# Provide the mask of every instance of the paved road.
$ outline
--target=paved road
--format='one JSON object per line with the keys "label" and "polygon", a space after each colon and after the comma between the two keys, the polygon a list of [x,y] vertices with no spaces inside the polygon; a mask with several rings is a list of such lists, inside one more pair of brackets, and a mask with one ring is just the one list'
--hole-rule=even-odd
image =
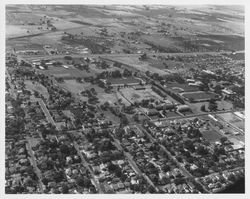
{"label": "paved road", "polygon": [[[176,166],[177,164],[179,168],[186,177],[194,178],[186,169],[186,168],[181,165],[175,157],[171,155],[171,154],[163,145],[159,144],[161,148],[162,149],[164,150],[170,159],[176,163]],[[151,142],[156,143],[158,142],[140,125],[138,125],[139,129],[144,132],[151,141]],[[198,181],[195,181],[200,184],[206,192],[210,192]]]}
{"label": "paved road", "polygon": [[32,37],[44,35],[53,33],[64,32],[68,30],[72,30],[82,28],[80,27],[84,27],[84,25],[79,25],[79,26],[72,28],[67,28],[53,31],[49,31],[45,32],[37,33],[26,35],[20,36],[8,37],[7,40],[11,40],[23,38],[27,38]]}
{"label": "paved road", "polygon": [[241,129],[235,126],[229,122],[227,121],[222,117],[218,115],[215,115],[220,118],[220,119],[224,124],[228,125],[234,129],[235,130],[239,132],[243,135],[244,135],[244,131]]}
{"label": "paved road", "polygon": [[146,174],[142,173],[142,172],[138,167],[134,161],[133,158],[130,153],[125,152],[122,146],[121,145],[120,141],[117,139],[111,134],[111,135],[114,140],[115,144],[119,150],[123,151],[130,164],[133,169],[138,175],[143,176],[146,181],[153,187],[154,187],[155,191],[158,192],[159,190],[148,177]]}
{"label": "paved road", "polygon": [[56,125],[56,124],[48,110],[43,100],[39,98],[38,99],[39,104],[43,111],[48,121],[49,122],[55,126],[58,131],[62,130]]}
{"label": "paved road", "polygon": [[40,170],[37,166],[36,162],[36,158],[35,157],[32,149],[31,148],[30,141],[29,143],[29,139],[30,138],[26,137],[27,143],[26,142],[26,147],[30,155],[30,160],[36,174],[39,180],[38,179],[39,183],[38,181],[40,189],[43,193],[43,184],[41,180],[42,180],[42,174]]}
{"label": "paved road", "polygon": [[[121,53],[118,53],[114,54],[86,54],[82,55],[78,54],[71,54],[66,56],[71,56],[74,58],[80,58],[87,57],[96,58],[100,57],[104,59],[110,59],[120,57],[127,57],[129,58],[138,57],[142,54],[129,54]],[[191,55],[205,55],[209,54],[210,55],[225,54],[229,54],[233,53],[231,51],[219,52],[213,52],[209,51],[211,52],[203,52],[179,53],[147,53],[147,55],[152,56],[165,56],[169,55],[173,56],[182,55],[180,56]],[[42,59],[54,59],[63,58],[67,55],[64,54],[60,54],[62,55],[31,55],[33,56],[27,55],[18,55],[19,57],[27,60]],[[241,52],[240,50],[239,52]]]}
{"label": "paved road", "polygon": [[174,117],[162,118],[150,120],[153,122],[160,121],[172,120],[179,119],[196,117],[209,115],[209,114],[213,115],[213,114],[228,113],[232,113],[235,111],[233,110],[228,110],[226,111],[207,112],[205,113],[192,114],[184,116],[178,116]]}
{"label": "paved road", "polygon": [[11,81],[11,77],[7,69],[6,70],[6,74],[7,78],[6,78],[10,86],[10,95],[15,99],[17,99],[17,96],[14,86]]}
{"label": "paved road", "polygon": [[98,181],[95,177],[95,176],[88,163],[83,156],[79,149],[79,148],[78,144],[74,141],[74,143],[73,143],[76,150],[77,150],[78,154],[80,157],[82,161],[82,163],[84,166],[85,167],[86,167],[92,176],[92,181],[94,184],[98,192],[99,193],[103,193],[103,192]]}

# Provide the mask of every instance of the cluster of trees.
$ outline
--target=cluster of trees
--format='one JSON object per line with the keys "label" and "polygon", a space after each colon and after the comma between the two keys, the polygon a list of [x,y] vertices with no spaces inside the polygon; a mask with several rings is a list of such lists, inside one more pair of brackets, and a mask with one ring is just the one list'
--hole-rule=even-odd
{"label": "cluster of trees", "polygon": [[167,97],[167,94],[163,91],[155,86],[152,86],[152,90],[162,97],[164,98]]}
{"label": "cluster of trees", "polygon": [[129,69],[124,69],[124,70],[121,74],[120,70],[116,70],[109,72],[111,71],[105,71],[99,74],[98,74],[96,78],[99,79],[117,78],[121,78],[123,77],[127,78],[132,76],[133,75],[132,71],[128,70]]}
{"label": "cluster of trees", "polygon": [[218,105],[215,99],[210,99],[209,103],[208,108],[211,112],[213,111],[217,111]]}
{"label": "cluster of trees", "polygon": [[166,90],[164,91],[171,97],[177,101],[182,104],[185,104],[184,100],[181,98],[183,97],[181,97],[177,94],[173,92]]}

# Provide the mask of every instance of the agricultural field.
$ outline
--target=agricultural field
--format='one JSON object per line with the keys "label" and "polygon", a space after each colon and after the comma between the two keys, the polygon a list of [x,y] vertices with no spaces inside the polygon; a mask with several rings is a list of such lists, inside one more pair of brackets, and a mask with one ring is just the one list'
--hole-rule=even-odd
{"label": "agricultural field", "polygon": [[231,35],[201,35],[182,37],[160,37],[157,35],[149,35],[151,36],[146,35],[148,36],[143,36],[142,39],[146,44],[151,45],[152,49],[157,49],[161,52],[170,53],[189,52],[212,51],[218,51],[223,50],[228,51],[239,50],[243,50],[244,48],[244,37]]}

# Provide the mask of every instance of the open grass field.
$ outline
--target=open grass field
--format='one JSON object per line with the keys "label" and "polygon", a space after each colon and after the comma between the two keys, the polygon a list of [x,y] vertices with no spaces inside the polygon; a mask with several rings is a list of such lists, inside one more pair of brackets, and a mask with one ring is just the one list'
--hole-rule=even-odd
{"label": "open grass field", "polygon": [[111,94],[105,93],[98,93],[98,97],[100,102],[100,104],[104,104],[105,102],[109,102],[109,104],[113,105],[118,102],[118,98],[117,98],[115,93],[109,93]]}
{"label": "open grass field", "polygon": [[229,123],[242,121],[242,119],[241,119],[233,114],[234,113],[224,113],[220,114],[216,114],[221,117],[226,121],[229,122]]}
{"label": "open grass field", "polygon": [[220,138],[223,137],[222,135],[217,132],[213,130],[209,130],[207,131],[201,131],[202,134],[204,138],[208,140],[209,142],[213,142],[220,141]]}
{"label": "open grass field", "polygon": [[245,131],[245,121],[240,121],[238,122],[233,122],[232,124],[237,127],[243,131]]}
{"label": "open grass field", "polygon": [[172,112],[168,111],[166,117],[168,118],[175,117],[179,117],[182,116],[177,113],[176,112]]}
{"label": "open grass field", "polygon": [[68,66],[69,68],[67,69],[63,67],[59,66],[60,67],[49,66],[49,68],[50,69],[41,71],[47,75],[52,75],[56,77],[69,78],[69,79],[72,78],[72,79],[75,78],[80,77],[82,78],[90,76],[94,74],[90,73],[85,72],[87,71],[82,71],[78,69],[73,66]]}
{"label": "open grass field", "polygon": [[76,82],[76,80],[64,80],[64,87],[68,88],[66,89],[76,94],[80,93],[80,92],[85,90],[84,85],[84,84]]}
{"label": "open grass field", "polygon": [[[231,110],[233,107],[232,103],[227,101],[221,100],[223,101],[217,101],[218,108],[216,109],[221,110]],[[190,104],[192,109],[193,110],[197,110],[197,112],[199,112],[202,105],[205,105],[206,110],[208,110],[208,108],[209,102],[205,102],[207,101],[203,102],[198,102]]]}
{"label": "open grass field", "polygon": [[243,131],[245,130],[245,120],[238,117],[232,113],[225,113],[221,114],[217,114],[218,116],[227,122],[240,129]]}
{"label": "open grass field", "polygon": [[120,91],[125,97],[125,98],[134,103],[134,102],[139,101],[139,102],[144,99],[149,99],[154,98],[152,99],[160,100],[162,99],[159,95],[154,92],[153,92],[151,88],[147,88],[144,90],[136,90],[132,88],[122,88],[124,89],[120,89]]}
{"label": "open grass field", "polygon": [[33,85],[32,81],[28,80],[24,80],[26,81],[24,82],[27,89],[34,93],[34,91],[36,91],[40,94],[44,96],[45,98],[49,98],[49,94],[47,90],[44,86],[37,82],[36,81]]}
{"label": "open grass field", "polygon": [[234,60],[245,60],[245,53],[236,53],[234,54],[225,54],[225,56],[230,58]]}
{"label": "open grass field", "polygon": [[191,99],[192,98],[194,100],[205,100],[214,99],[218,96],[215,93],[200,91],[196,92],[192,92],[182,93],[182,95],[183,97]]}
{"label": "open grass field", "polygon": [[134,55],[132,56],[128,54],[128,56],[127,57],[123,56],[122,57],[116,56],[113,57],[109,56],[109,60],[110,59],[114,61],[117,61],[126,65],[128,65],[135,69],[136,70],[140,70],[138,71],[144,72],[149,71],[153,73],[157,73],[162,75],[166,75],[170,73],[152,66],[147,62],[141,61],[139,59],[139,55],[134,56]]}
{"label": "open grass field", "polygon": [[190,92],[199,91],[198,87],[192,86],[187,85],[189,84],[172,83],[168,83],[166,86],[177,92],[181,93],[182,92]]}

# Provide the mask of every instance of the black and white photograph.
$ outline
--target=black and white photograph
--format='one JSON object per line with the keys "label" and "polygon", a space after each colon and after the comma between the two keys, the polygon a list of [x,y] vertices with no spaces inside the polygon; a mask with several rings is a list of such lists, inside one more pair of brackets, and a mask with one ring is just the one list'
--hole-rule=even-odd
{"label": "black and white photograph", "polygon": [[4,195],[16,198],[20,195],[39,194],[38,198],[46,195],[52,198],[54,194],[77,194],[81,199],[85,195],[113,194],[146,195],[163,194],[156,197],[194,196],[203,195],[232,194],[245,196],[245,158],[245,63],[245,16],[246,12],[244,4],[230,4],[230,1],[223,4],[186,4],[148,3],[135,4],[129,1],[94,4],[81,2],[69,4],[69,2],[32,4],[30,0],[28,4],[8,3],[4,5],[4,25],[3,78],[4,113],[2,157]]}

